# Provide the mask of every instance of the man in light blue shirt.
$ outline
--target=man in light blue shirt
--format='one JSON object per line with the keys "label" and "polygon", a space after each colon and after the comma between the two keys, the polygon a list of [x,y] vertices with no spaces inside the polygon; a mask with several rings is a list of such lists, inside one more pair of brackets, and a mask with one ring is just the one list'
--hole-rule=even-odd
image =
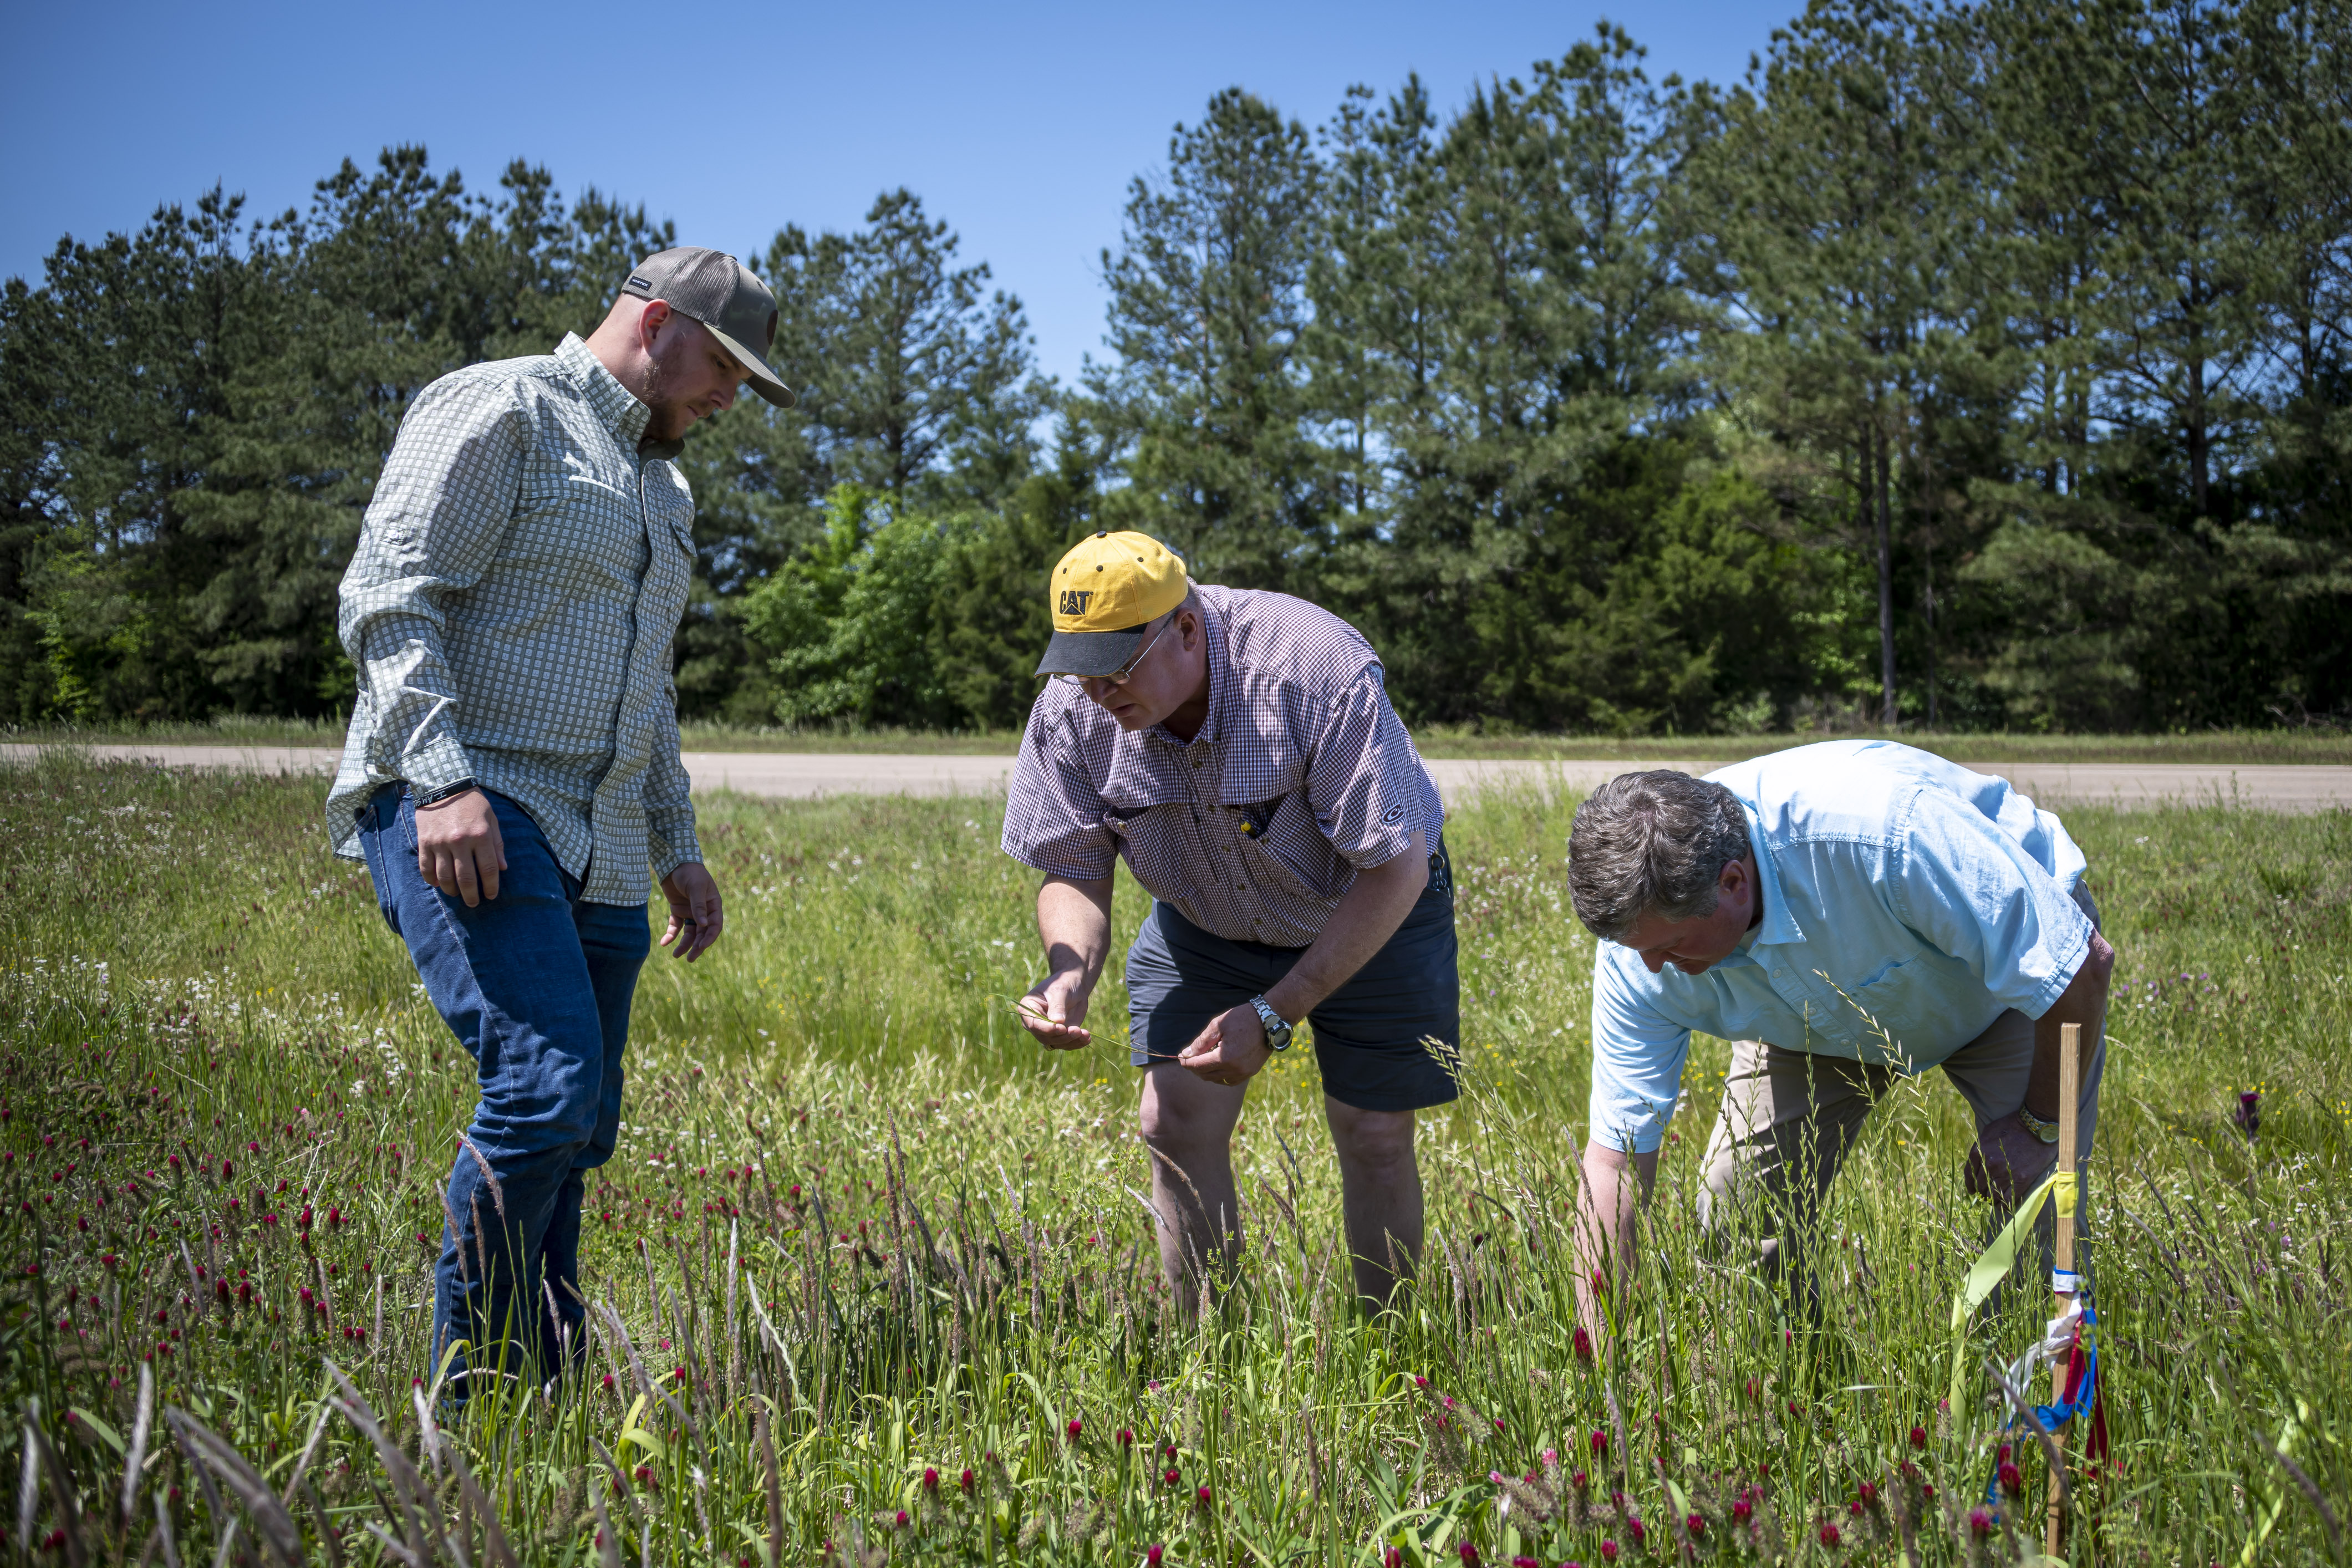
{"label": "man in light blue shirt", "polygon": [[1743,763],[1698,780],[1671,771],[1619,775],[1580,805],[1570,837],[1570,889],[1578,916],[1596,935],[1585,1222],[1579,1229],[1587,1281],[1609,1247],[1631,1258],[1633,1200],[1622,1175],[1630,1165],[1648,1190],[1695,1029],[1735,1042],[1723,1106],[1706,1153],[1702,1221],[1718,1237],[1748,1222],[1768,1268],[1782,1262],[1779,1224],[1809,1220],[1874,1101],[1899,1076],[1939,1066],[1973,1110],[1979,1133],[1966,1168],[1969,1189],[2008,1208],[2055,1168],[2061,1025],[2084,1026],[2079,1158],[2090,1152],[2104,1053],[2101,1026],[2113,957],[2083,881],[2087,862],[2057,817],[1993,778],[1889,742],[1846,742],[1804,747]]}

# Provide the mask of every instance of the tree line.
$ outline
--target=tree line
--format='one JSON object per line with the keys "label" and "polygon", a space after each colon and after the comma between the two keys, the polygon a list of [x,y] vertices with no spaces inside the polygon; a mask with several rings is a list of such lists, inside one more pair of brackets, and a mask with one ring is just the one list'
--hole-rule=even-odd
{"label": "tree line", "polygon": [[[682,714],[741,722],[999,728],[1022,721],[1047,626],[1041,575],[1065,543],[1097,527],[1160,535],[1205,579],[1305,594],[1349,616],[1381,648],[1399,708],[1415,721],[1631,734],[1860,722],[2119,730],[2342,721],[2352,709],[2352,5],[2275,0],[1997,0],[1938,5],[1819,0],[1729,87],[1650,77],[1636,42],[1615,26],[1445,109],[1413,78],[1384,94],[1359,87],[1312,127],[1238,88],[1217,94],[1129,190],[1118,245],[1104,251],[1107,352],[1068,386],[1038,374],[1022,307],[910,192],[887,192],[849,234],[783,228],[752,264],[780,298],[779,362],[808,390],[792,412],[746,398],[689,440],[700,566],[675,657]],[[221,190],[99,244],[61,242],[37,286],[12,280],[0,299],[0,719],[18,722],[334,712],[352,679],[334,638],[334,588],[403,406],[435,374],[593,326],[633,260],[677,237],[593,187],[567,204],[544,171],[520,161],[483,194],[405,147],[320,182],[310,208],[255,223]]]}

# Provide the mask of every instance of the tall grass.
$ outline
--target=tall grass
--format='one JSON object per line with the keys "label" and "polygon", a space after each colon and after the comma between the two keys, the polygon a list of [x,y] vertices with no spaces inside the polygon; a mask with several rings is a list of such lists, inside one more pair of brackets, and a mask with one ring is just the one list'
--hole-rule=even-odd
{"label": "tall grass", "polygon": [[[53,1561],[1013,1562],[1586,1562],[2014,1558],[2040,1533],[2041,1460],[2013,1434],[2023,1493],[1974,1531],[2002,1440],[1983,1355],[2012,1356],[2037,1335],[2047,1300],[2026,1282],[1954,1346],[1948,1304],[1986,1222],[1958,1180],[1967,1114],[1933,1074],[1891,1093],[1841,1178],[1820,1232],[1820,1320],[1699,1243],[1694,1190],[1726,1052],[1703,1041],[1645,1226],[1645,1266],[1590,1360],[1575,1340],[1568,1226],[1583,1115],[1590,944],[1562,906],[1565,798],[1484,795],[1454,821],[1465,996],[1465,1100],[1423,1122],[1432,1224],[1421,1289],[1402,1310],[1370,1320],[1353,1307],[1313,1070],[1297,1052],[1255,1085],[1235,1149],[1251,1240],[1237,1287],[1194,1322],[1157,1282],[1132,1072],[1114,1050],[1043,1054],[1010,1027],[1004,1003],[1033,978],[1032,878],[996,854],[997,807],[975,801],[707,802],[705,842],[731,910],[722,946],[691,968],[656,955],[640,989],[621,1150],[592,1187],[583,1289],[594,1305],[588,1376],[572,1388],[509,1390],[437,1416],[425,1346],[440,1186],[473,1100],[470,1066],[423,999],[361,871],[324,856],[312,784],[51,761],[0,773],[0,1180],[9,1201],[0,1342],[22,1497],[9,1539]],[[2344,1267],[2352,1230],[2345,980],[2352,938],[2352,820],[2215,809],[2074,813],[2121,957],[2092,1215],[2115,1465],[2076,1497],[2074,1561],[2341,1562],[2352,1404]],[[2252,1140],[2231,1120],[2247,1090],[2262,1094]],[[1122,879],[1122,938],[1144,907]],[[1941,1405],[1958,1354],[1965,1397]]]}

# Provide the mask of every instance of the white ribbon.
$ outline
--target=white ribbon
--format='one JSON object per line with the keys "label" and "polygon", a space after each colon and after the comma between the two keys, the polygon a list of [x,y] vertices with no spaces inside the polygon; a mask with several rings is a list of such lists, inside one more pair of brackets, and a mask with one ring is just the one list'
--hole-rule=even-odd
{"label": "white ribbon", "polygon": [[2032,1373],[2041,1366],[2070,1352],[2082,1321],[2083,1308],[2081,1298],[2077,1295],[2070,1298],[2065,1310],[2046,1323],[2044,1334],[2039,1342],[2027,1349],[2009,1369],[2010,1381],[2020,1389],[2026,1387]]}

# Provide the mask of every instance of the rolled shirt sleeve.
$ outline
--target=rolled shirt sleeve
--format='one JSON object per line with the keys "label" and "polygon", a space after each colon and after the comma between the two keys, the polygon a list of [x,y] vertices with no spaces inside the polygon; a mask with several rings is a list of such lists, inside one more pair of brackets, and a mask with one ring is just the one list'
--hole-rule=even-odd
{"label": "rolled shirt sleeve", "polygon": [[2088,952],[2093,924],[2064,887],[2021,844],[1987,817],[1941,791],[1923,788],[1913,795],[1902,832],[1895,837],[1887,896],[1895,916],[1930,945],[1963,963],[1994,998],[2031,1018],[2040,1018],[2068,987]]}
{"label": "rolled shirt sleeve", "polygon": [[1050,690],[1034,703],[1009,792],[1001,846],[1006,855],[1042,872],[1077,880],[1095,880],[1112,876],[1118,858],[1118,842],[1104,823],[1102,800],[1074,744],[1056,744],[1063,720],[1057,693]]}
{"label": "rolled shirt sleeve", "polygon": [[1588,1141],[1626,1152],[1649,1153],[1659,1149],[1678,1097],[1692,1032],[1660,1015],[1636,976],[1646,973],[1637,954],[1614,943],[1599,942],[1596,951],[1591,1007],[1591,1070],[1588,1109]]}
{"label": "rolled shirt sleeve", "polygon": [[338,633],[369,694],[383,755],[371,760],[421,790],[437,788],[472,775],[475,770],[454,725],[457,686],[444,651],[446,595],[474,585],[495,560],[518,503],[525,463],[522,416],[511,387],[498,383],[444,380],[425,389],[404,420],[365,519],[365,537],[343,579]]}
{"label": "rolled shirt sleeve", "polygon": [[1340,692],[1332,705],[1329,720],[1317,742],[1305,778],[1305,791],[1319,828],[1339,856],[1360,870],[1376,867],[1406,851],[1415,830],[1422,833],[1423,845],[1433,845],[1443,821],[1431,819],[1425,771],[1386,693],[1380,667],[1374,664]]}

